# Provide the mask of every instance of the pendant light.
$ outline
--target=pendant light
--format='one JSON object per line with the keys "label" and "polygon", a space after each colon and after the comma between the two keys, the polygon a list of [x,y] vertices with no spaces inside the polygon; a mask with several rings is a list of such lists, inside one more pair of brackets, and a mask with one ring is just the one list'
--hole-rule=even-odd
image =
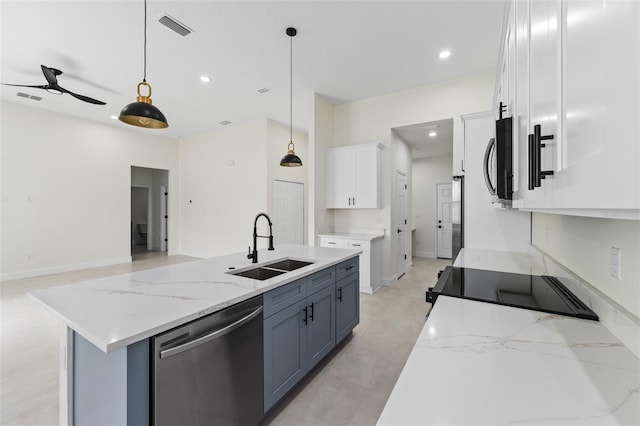
{"label": "pendant light", "polygon": [[290,38],[290,141],[288,145],[288,150],[287,154],[283,157],[280,163],[281,166],[290,167],[295,167],[302,166],[302,162],[300,158],[295,154],[295,146],[292,140],[292,43],[293,37],[297,34],[297,30],[292,27],[286,28],[286,33]]}
{"label": "pendant light", "polygon": [[[137,101],[126,105],[120,112],[119,120],[125,123],[136,126],[155,129],[166,128],[168,124],[166,119],[162,112],[156,107],[152,105],[151,95],[152,93],[152,88],[146,81],[147,51],[147,2],[144,0],[144,70],[143,81],[137,84]],[[141,94],[141,87],[144,86],[148,92],[146,95]]]}

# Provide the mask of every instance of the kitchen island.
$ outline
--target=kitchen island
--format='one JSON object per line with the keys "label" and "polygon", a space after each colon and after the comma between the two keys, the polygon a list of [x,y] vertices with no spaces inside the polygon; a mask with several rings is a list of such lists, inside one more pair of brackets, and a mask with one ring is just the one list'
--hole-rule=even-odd
{"label": "kitchen island", "polygon": [[[378,421],[377,425],[504,425],[511,424],[534,425],[640,425],[640,360],[636,354],[600,322],[440,295],[436,302]],[[543,274],[553,273],[559,276],[597,312],[601,319],[611,317],[604,304],[586,289],[581,291],[548,260],[536,254],[516,254],[463,249],[454,266],[481,268],[509,272]]]}
{"label": "kitchen island", "polygon": [[[55,314],[65,324],[61,347],[61,424],[73,424],[75,403],[90,406],[97,401],[84,401],[85,396],[73,391],[80,376],[99,374],[104,383],[100,383],[100,392],[106,392],[93,410],[104,410],[104,418],[119,424],[134,423],[133,419],[148,419],[149,405],[148,387],[149,373],[149,339],[161,333],[254,297],[290,284],[358,257],[361,251],[345,249],[341,250],[283,244],[274,251],[260,250],[258,265],[252,264],[245,252],[99,279],[32,292],[30,296]],[[294,259],[313,263],[265,280],[252,279],[230,274],[284,259]],[[92,365],[83,365],[78,353],[91,360]]]}

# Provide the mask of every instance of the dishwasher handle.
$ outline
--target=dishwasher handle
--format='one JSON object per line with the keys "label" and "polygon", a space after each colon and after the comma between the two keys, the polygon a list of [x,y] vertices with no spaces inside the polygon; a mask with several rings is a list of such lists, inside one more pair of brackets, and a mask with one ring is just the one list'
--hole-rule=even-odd
{"label": "dishwasher handle", "polygon": [[235,322],[213,332],[193,340],[172,348],[160,351],[160,358],[163,359],[178,354],[225,335],[237,329],[261,314],[263,310],[263,306],[260,306],[249,314]]}

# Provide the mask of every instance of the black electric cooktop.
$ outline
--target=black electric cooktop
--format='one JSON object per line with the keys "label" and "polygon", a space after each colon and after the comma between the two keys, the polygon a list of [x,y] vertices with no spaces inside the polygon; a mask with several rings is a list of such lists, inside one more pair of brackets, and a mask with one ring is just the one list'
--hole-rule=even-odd
{"label": "black electric cooktop", "polygon": [[435,303],[438,295],[443,295],[474,300],[539,311],[593,320],[598,320],[598,316],[569,290],[556,277],[511,273],[447,266],[440,275],[437,284],[428,290],[426,296],[427,302]]}

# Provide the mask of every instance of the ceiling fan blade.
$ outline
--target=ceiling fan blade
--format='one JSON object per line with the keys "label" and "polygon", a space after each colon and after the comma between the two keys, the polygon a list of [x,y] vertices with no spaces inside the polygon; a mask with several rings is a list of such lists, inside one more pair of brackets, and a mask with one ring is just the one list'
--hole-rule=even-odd
{"label": "ceiling fan blade", "polygon": [[36,88],[39,89],[46,89],[50,86],[46,85],[25,85],[13,84],[1,83],[2,85],[18,87]]}
{"label": "ceiling fan blade", "polygon": [[106,103],[102,101],[91,98],[90,97],[74,93],[61,87],[59,88],[65,93],[67,93],[80,100],[90,103],[100,105],[106,105]]}
{"label": "ceiling fan blade", "polygon": [[52,69],[41,64],[41,68],[44,75],[48,83],[52,86],[57,86],[57,78],[55,74]]}

